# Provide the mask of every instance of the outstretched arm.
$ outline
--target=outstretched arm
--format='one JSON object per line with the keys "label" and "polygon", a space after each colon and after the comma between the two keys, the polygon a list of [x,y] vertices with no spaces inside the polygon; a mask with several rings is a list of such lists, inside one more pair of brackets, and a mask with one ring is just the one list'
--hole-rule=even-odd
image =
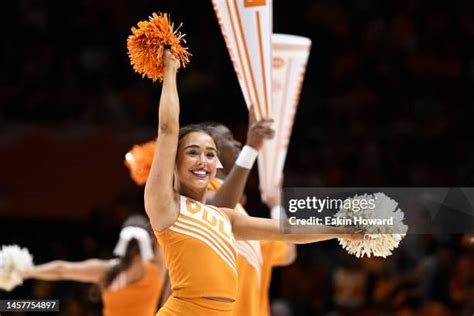
{"label": "outstretched arm", "polygon": [[176,76],[179,63],[172,55],[170,51],[166,49],[164,58],[165,68],[164,78],[159,107],[159,119],[157,144],[150,171],[145,188],[145,208],[153,229],[157,231],[161,231],[173,223],[176,218],[178,211],[178,201],[177,196],[173,189],[173,176],[178,143],[179,127],[179,101],[176,83]]}
{"label": "outstretched arm", "polygon": [[299,244],[311,243],[338,238],[357,239],[362,239],[363,235],[359,234],[355,234],[355,230],[352,228],[319,225],[311,228],[311,233],[298,233],[288,234],[281,232],[280,226],[282,220],[278,220],[253,217],[242,214],[230,209],[223,209],[230,219],[234,236],[237,240],[279,240]]}
{"label": "outstretched arm", "polygon": [[105,274],[110,267],[109,261],[96,259],[92,259],[80,262],[54,261],[29,268],[21,273],[24,279],[36,279],[50,281],[57,281],[66,280],[82,282],[99,283],[101,282]]}

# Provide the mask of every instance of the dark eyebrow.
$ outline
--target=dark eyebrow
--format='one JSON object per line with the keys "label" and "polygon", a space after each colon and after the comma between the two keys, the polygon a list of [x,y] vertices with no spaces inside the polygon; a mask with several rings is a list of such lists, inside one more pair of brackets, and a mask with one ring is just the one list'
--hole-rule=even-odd
{"label": "dark eyebrow", "polygon": [[[194,148],[201,148],[197,145],[190,145],[186,147],[183,149]],[[207,150],[212,150],[216,152],[217,152],[217,149],[213,147],[206,147]]]}

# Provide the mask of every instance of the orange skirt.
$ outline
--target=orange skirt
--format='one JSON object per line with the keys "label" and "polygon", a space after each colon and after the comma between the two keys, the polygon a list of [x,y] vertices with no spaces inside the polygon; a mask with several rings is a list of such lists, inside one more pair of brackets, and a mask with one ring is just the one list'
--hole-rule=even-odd
{"label": "orange skirt", "polygon": [[163,307],[159,310],[156,316],[199,316],[203,315],[207,316],[211,316],[232,315],[232,308],[234,304],[230,303],[211,300],[203,298],[177,298],[173,296],[170,296]]}

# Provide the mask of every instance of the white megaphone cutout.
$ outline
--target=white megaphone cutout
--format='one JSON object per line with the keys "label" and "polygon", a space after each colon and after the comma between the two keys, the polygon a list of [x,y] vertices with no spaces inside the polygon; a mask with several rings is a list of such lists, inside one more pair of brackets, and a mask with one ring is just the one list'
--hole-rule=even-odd
{"label": "white megaphone cutout", "polygon": [[282,177],[287,154],[287,150],[292,132],[294,120],[298,105],[303,82],[312,42],[309,38],[291,35],[281,34],[273,34],[272,39],[272,117],[275,121],[274,126],[276,134],[274,140],[266,141],[262,150],[262,154],[259,160],[259,172],[260,184],[263,194],[275,186],[279,185]]}
{"label": "white megaphone cutout", "polygon": [[247,108],[254,103],[257,120],[271,117],[272,111],[271,107],[272,103],[271,58],[272,14],[272,0],[212,0],[215,12],[219,22],[241,89],[243,93]]}

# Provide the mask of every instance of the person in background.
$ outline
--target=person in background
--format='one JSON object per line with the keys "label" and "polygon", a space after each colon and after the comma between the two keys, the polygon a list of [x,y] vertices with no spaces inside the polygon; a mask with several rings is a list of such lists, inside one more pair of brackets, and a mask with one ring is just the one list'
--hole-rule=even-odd
{"label": "person in background", "polygon": [[119,240],[113,252],[120,258],[108,260],[91,259],[80,262],[55,261],[35,266],[25,270],[22,275],[24,279],[34,279],[50,281],[61,281],[65,280],[72,281],[92,283],[98,284],[102,291],[103,307],[103,315],[108,316],[124,316],[128,315],[149,316],[156,314],[159,299],[162,292],[165,268],[160,248],[153,244],[147,219],[140,215],[132,215],[124,223],[121,231]]}
{"label": "person in background", "polygon": [[[259,241],[251,241],[243,240],[237,242],[237,267],[239,274],[239,288],[236,303],[233,310],[233,315],[270,315],[269,291],[273,266],[289,266],[296,258],[296,245],[276,240],[270,241],[265,240]],[[217,146],[223,168],[218,169],[216,178],[209,186],[209,190],[214,193],[208,200],[209,204],[234,208],[239,213],[248,215],[242,204],[237,202],[242,200],[246,183],[252,166],[242,166],[239,157],[242,145],[234,137],[231,131],[225,125],[217,123],[205,123],[209,128]],[[249,123],[247,135],[247,142],[242,151],[243,156],[248,151],[256,154],[262,147],[265,140],[273,138],[275,132],[271,127],[272,120],[261,119],[257,123],[252,106],[249,111]],[[271,218],[280,219],[281,198],[280,200],[281,187],[277,186],[265,198],[265,202],[271,210]]]}

